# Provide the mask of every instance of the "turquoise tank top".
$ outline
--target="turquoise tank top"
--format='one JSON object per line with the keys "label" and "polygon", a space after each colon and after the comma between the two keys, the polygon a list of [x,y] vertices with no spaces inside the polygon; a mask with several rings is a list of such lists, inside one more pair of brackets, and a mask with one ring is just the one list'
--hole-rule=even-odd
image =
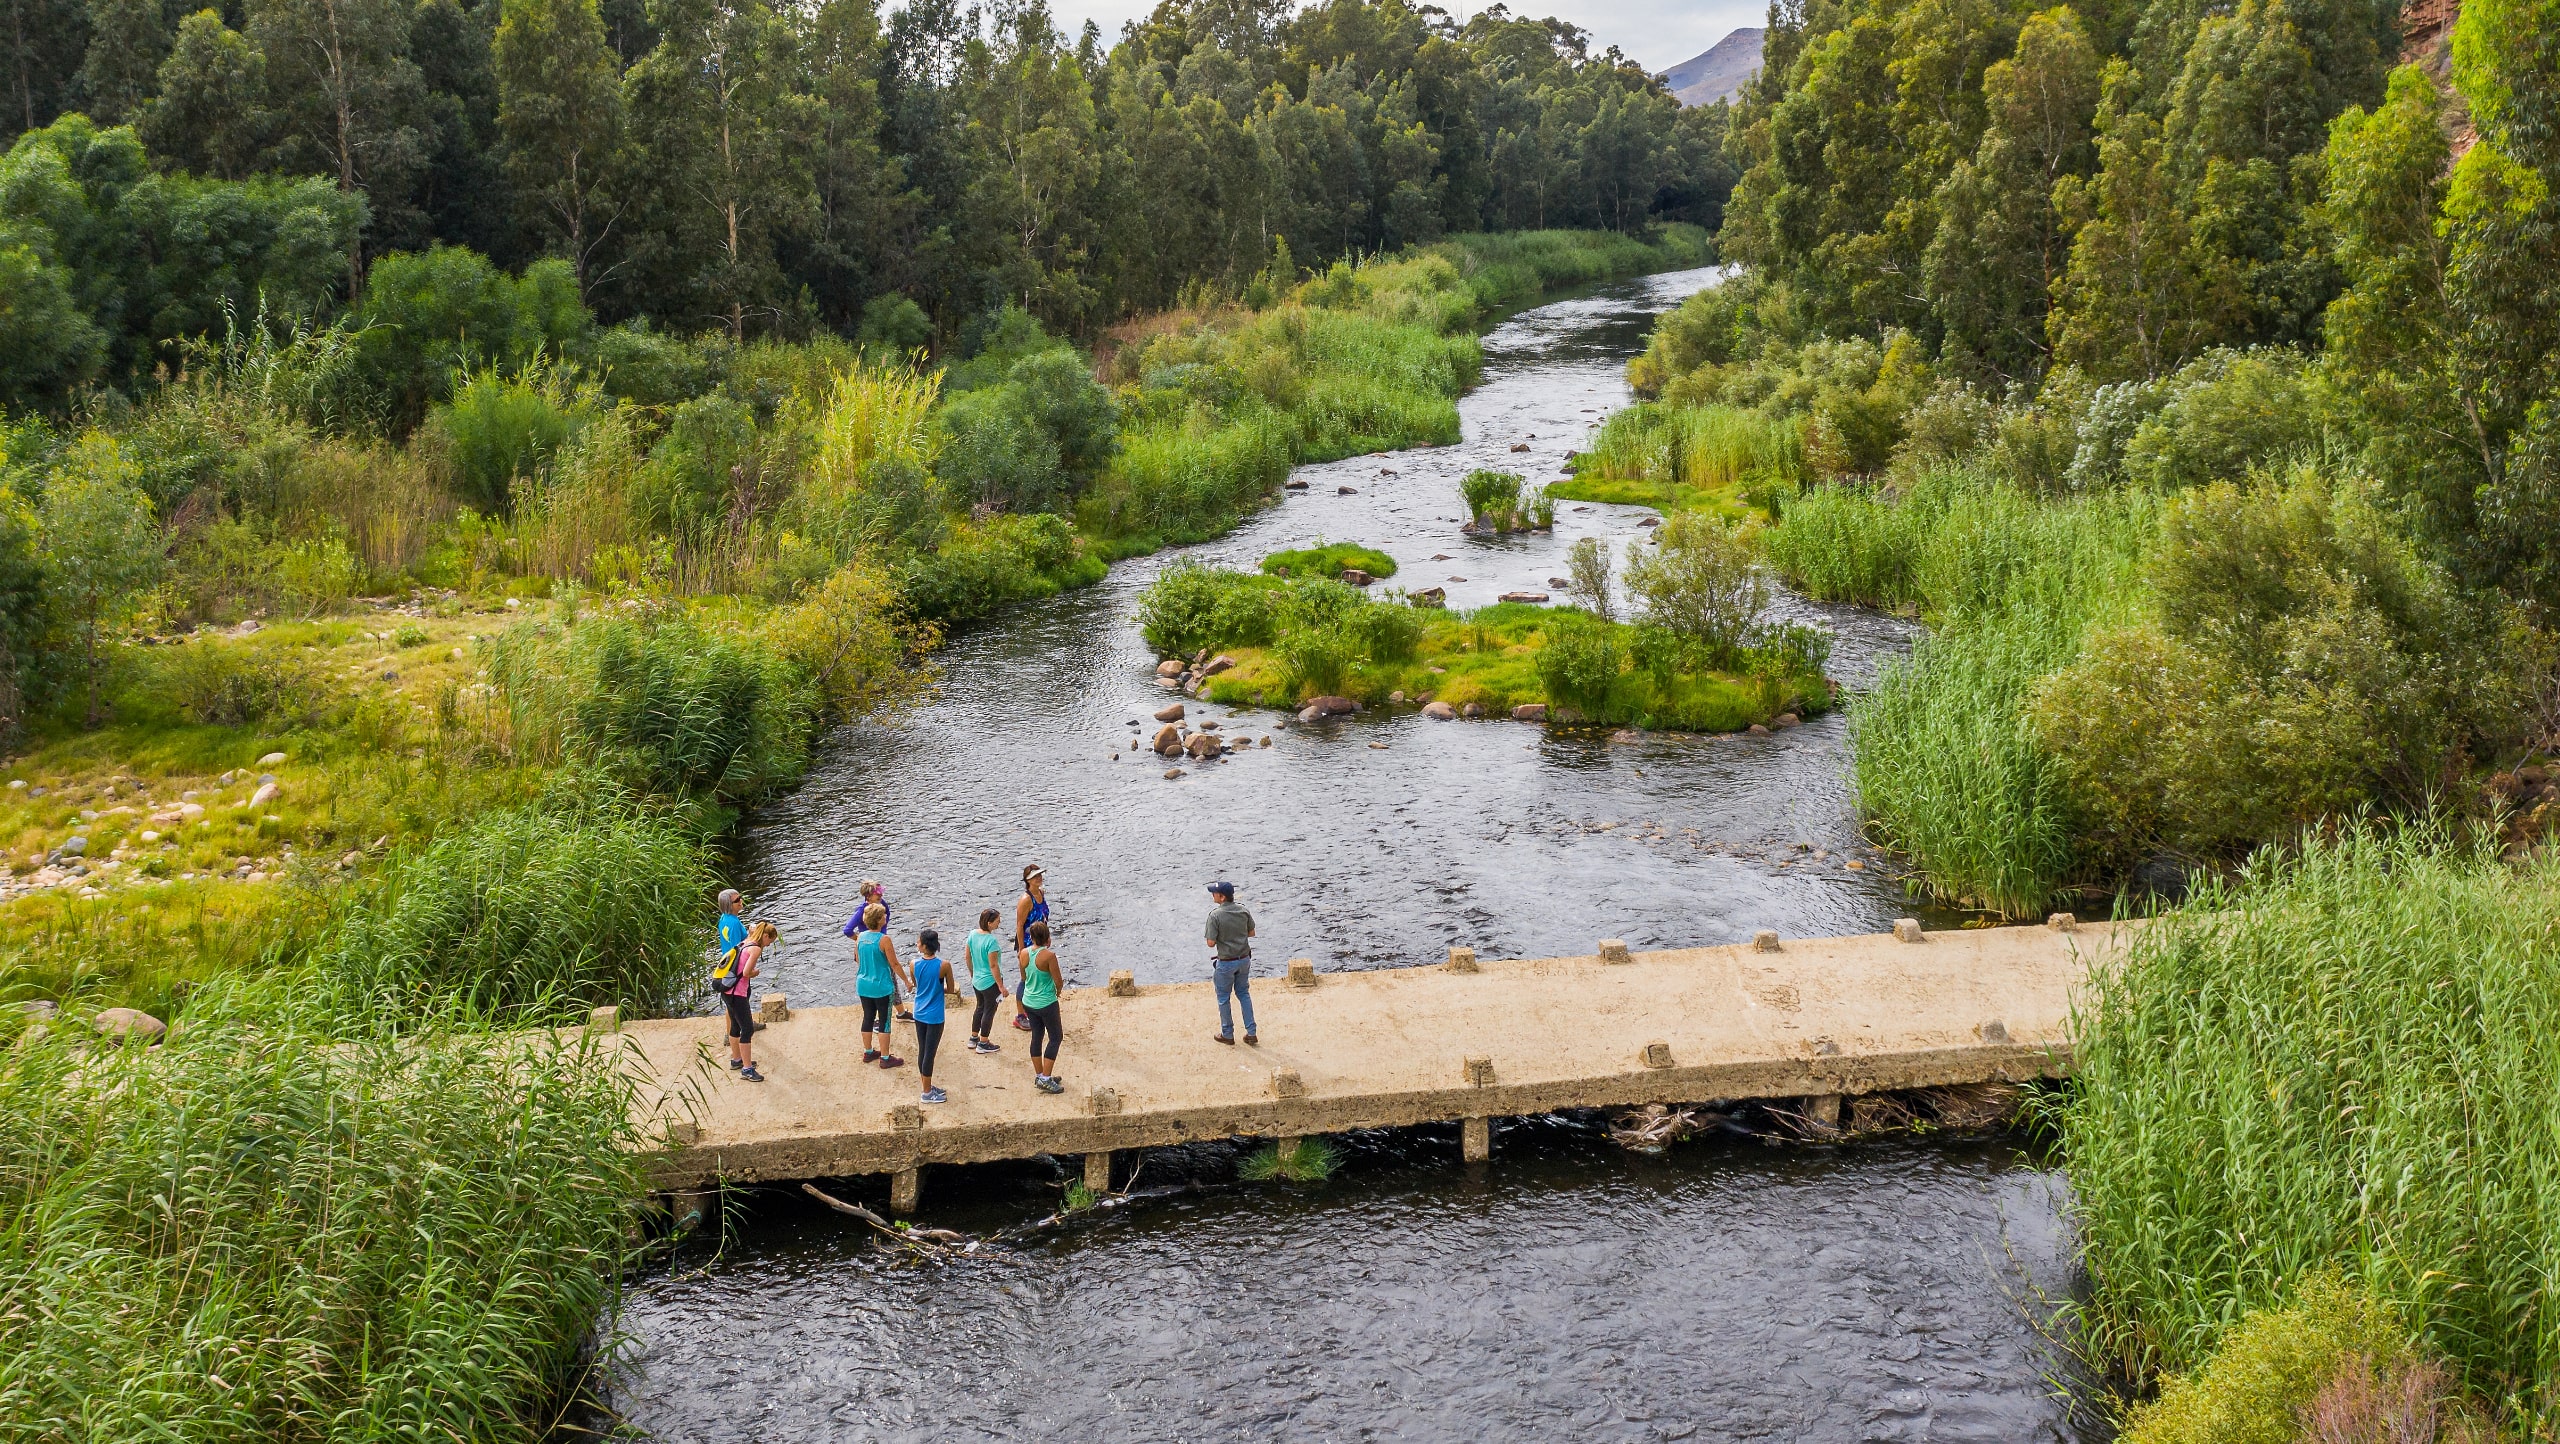
{"label": "turquoise tank top", "polygon": [[1036,965],[1037,952],[1033,963],[1027,966],[1021,996],[1022,1005],[1027,1008],[1040,1008],[1058,1001],[1058,988],[1050,974]]}
{"label": "turquoise tank top", "polygon": [[874,931],[864,931],[857,939],[858,960],[857,995],[864,998],[876,998],[894,996],[895,980],[883,949],[884,934]]}

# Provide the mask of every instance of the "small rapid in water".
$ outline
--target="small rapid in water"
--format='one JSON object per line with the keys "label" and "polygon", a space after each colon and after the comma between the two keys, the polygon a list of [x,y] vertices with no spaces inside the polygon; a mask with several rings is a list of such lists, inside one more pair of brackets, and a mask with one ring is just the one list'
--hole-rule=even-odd
{"label": "small rapid in water", "polygon": [[[1650,1158],[1616,1149],[1593,1122],[1558,1117],[1500,1127],[1491,1165],[1460,1165],[1454,1126],[1342,1139],[1343,1167],[1326,1185],[1232,1187],[1233,1145],[1150,1154],[1138,1183],[1202,1186],[1068,1226],[1037,1245],[947,1267],[902,1267],[851,1221],[771,1189],[731,1205],[724,1248],[693,1242],[626,1299],[635,1366],[609,1404],[631,1424],[667,1441],[1007,1438],[1062,1431],[1079,1440],[1498,1439],[2076,1440],[2036,1319],[2076,1285],[2060,1175],[2001,1142],[1772,1149],[1744,1139],[1696,1142]],[[1884,930],[1913,906],[1854,827],[1841,713],[1771,737],[1613,739],[1504,721],[1432,722],[1405,708],[1281,731],[1279,711],[1191,706],[1271,745],[1167,779],[1157,758],[1114,754],[1166,700],[1132,616],[1139,594],[1178,555],[1250,568],[1275,549],[1352,540],[1396,557],[1395,586],[1444,587],[1454,608],[1550,586],[1576,538],[1640,539],[1647,508],[1560,503],[1553,536],[1461,537],[1458,478],[1483,466],[1546,482],[1629,395],[1622,374],[1658,314],[1718,275],[1703,269],[1613,284],[1511,316],[1484,337],[1485,380],[1463,400],[1460,444],[1297,468],[1307,485],[1214,543],[1118,565],[1102,585],[1028,607],[952,642],[935,698],[904,718],[846,729],[793,796],[757,814],[739,855],[751,913],[784,929],[765,984],[803,1006],[852,1002],[851,946],[837,935],[863,877],[884,882],[899,936],[939,925],[951,952],[985,905],[1010,911],[1025,861],[1045,867],[1060,955],[1071,984],[1204,979],[1204,882],[1231,877],[1257,921],[1263,975],[1300,956],[1327,970],[1430,963],[1461,942],[1490,957],[1589,952],[1602,936],[1656,948]],[[1038,1162],[928,1172],[925,1221],[987,1233],[1054,1209],[1065,1170]],[[1781,609],[1835,633],[1831,674],[1855,689],[1910,643],[1908,623],[1783,596]],[[840,1187],[877,1205],[880,1179]],[[1076,1073],[1073,1013],[1060,1071]]]}

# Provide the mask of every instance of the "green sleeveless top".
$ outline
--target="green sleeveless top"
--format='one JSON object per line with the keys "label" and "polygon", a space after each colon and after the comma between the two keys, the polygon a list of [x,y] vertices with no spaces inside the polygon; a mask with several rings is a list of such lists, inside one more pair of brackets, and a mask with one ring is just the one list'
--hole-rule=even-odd
{"label": "green sleeveless top", "polygon": [[1036,951],[1032,956],[1035,961],[1027,966],[1021,993],[1022,1005],[1027,1008],[1043,1007],[1058,1002],[1058,990],[1056,982],[1048,972],[1037,966],[1036,960],[1040,954]]}

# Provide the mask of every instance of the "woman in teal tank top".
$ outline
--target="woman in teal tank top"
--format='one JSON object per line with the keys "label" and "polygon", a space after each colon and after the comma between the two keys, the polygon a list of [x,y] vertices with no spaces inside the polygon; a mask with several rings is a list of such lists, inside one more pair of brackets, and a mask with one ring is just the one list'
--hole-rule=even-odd
{"label": "woman in teal tank top", "polygon": [[885,930],[886,910],[882,904],[872,902],[863,912],[864,929],[857,938],[857,993],[862,1008],[863,1060],[887,1070],[903,1066],[905,1060],[891,1053],[891,1013],[901,982],[911,991],[914,985]]}
{"label": "woman in teal tank top", "polygon": [[1063,1081],[1055,1073],[1055,1063],[1063,1033],[1058,1002],[1063,980],[1056,952],[1051,948],[1049,927],[1045,920],[1029,924],[1022,991],[1020,1001],[1031,1023],[1031,1051],[1035,1088],[1053,1095],[1064,1091]]}

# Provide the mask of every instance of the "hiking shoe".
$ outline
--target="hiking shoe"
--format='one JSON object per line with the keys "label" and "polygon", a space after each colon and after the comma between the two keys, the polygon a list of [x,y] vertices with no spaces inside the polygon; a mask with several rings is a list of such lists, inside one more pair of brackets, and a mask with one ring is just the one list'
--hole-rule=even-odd
{"label": "hiking shoe", "polygon": [[946,1091],[938,1086],[924,1091],[920,1094],[920,1104],[941,1104],[949,1101]]}
{"label": "hiking shoe", "polygon": [[1001,1048],[988,1040],[971,1040],[969,1045],[972,1051],[984,1055],[1001,1053]]}
{"label": "hiking shoe", "polygon": [[750,1065],[742,1069],[740,1076],[743,1081],[762,1083],[767,1080],[754,1066]]}
{"label": "hiking shoe", "polygon": [[1030,1031],[1032,1026],[1026,1014],[1018,1013],[1014,1015],[1013,1024],[1014,1028],[1019,1031]]}
{"label": "hiking shoe", "polygon": [[894,1055],[884,1054],[879,1058],[878,1066],[885,1071],[892,1070],[904,1066],[906,1060]]}
{"label": "hiking shoe", "polygon": [[910,1022],[914,1021],[912,1012],[905,1009],[899,1009],[894,1014],[895,1021],[903,1021]]}
{"label": "hiking shoe", "polygon": [[1062,1094],[1064,1090],[1063,1080],[1055,1075],[1043,1075],[1035,1079],[1035,1087],[1044,1092],[1052,1094]]}
{"label": "hiking shoe", "polygon": [[876,1062],[882,1054],[876,1049],[867,1049],[863,1052],[862,1062],[868,1064]]}
{"label": "hiking shoe", "polygon": [[734,1071],[741,1070],[744,1066],[740,1060],[733,1058],[729,1061],[728,1066]]}

